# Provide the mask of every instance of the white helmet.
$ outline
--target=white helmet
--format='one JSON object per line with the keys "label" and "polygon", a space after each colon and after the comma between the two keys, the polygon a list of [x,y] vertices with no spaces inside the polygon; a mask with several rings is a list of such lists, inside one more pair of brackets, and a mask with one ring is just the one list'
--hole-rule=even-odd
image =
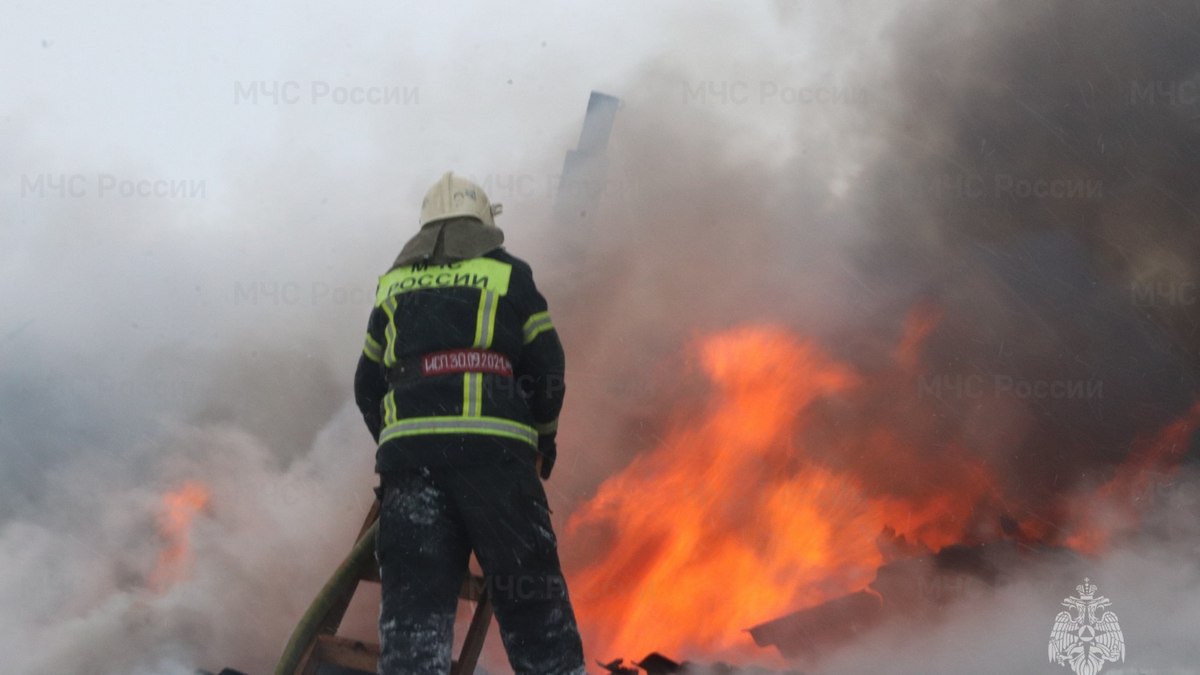
{"label": "white helmet", "polygon": [[405,245],[393,266],[438,259],[459,260],[475,258],[501,246],[504,240],[504,232],[494,225],[494,216],[502,211],[499,204],[491,204],[482,189],[473,183],[447,172],[426,194],[421,208],[420,229]]}
{"label": "white helmet", "polygon": [[501,213],[501,204],[491,204],[483,190],[473,182],[456,176],[451,172],[446,172],[441,179],[428,190],[422,204],[419,223],[422,227],[429,223],[456,217],[474,217],[489,226],[495,226],[494,215]]}

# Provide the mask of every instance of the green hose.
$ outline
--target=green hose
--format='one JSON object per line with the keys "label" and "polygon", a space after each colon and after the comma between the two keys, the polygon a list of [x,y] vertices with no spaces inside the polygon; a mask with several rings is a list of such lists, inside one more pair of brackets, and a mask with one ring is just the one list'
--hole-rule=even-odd
{"label": "green hose", "polygon": [[359,572],[367,556],[373,555],[376,536],[378,529],[377,519],[357,542],[350,553],[329,579],[318,595],[314,599],[294,630],[275,670],[273,675],[294,675],[305,652],[312,643],[321,627],[321,621],[326,617],[335,598],[341,597],[350,592],[359,579]]}

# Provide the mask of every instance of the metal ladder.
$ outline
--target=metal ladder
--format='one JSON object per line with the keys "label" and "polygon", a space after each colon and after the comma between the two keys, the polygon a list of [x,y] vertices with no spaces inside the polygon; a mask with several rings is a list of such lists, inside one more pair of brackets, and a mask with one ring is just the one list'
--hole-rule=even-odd
{"label": "metal ladder", "polygon": [[[380,503],[377,499],[370,509],[351,552],[326,583],[294,630],[275,671],[275,675],[344,675],[376,673],[380,649],[378,644],[364,642],[337,635],[337,631],[361,581],[379,583],[379,577],[374,555]],[[478,662],[493,612],[482,576],[467,574],[458,598],[477,604],[458,658],[452,664],[451,675],[472,675]]]}

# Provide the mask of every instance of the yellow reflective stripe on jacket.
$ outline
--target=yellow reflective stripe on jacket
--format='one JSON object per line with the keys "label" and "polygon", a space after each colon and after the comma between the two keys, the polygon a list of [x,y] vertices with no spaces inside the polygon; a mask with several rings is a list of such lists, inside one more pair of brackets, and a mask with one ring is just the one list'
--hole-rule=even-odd
{"label": "yellow reflective stripe on jacket", "polygon": [[554,328],[549,315],[548,311],[546,312],[539,312],[531,315],[524,325],[523,330],[524,340],[524,344],[529,344],[540,334]]}
{"label": "yellow reflective stripe on jacket", "polygon": [[487,349],[491,347],[494,335],[496,315],[498,306],[498,295],[492,291],[481,291],[477,316],[477,322],[474,341],[474,348]]}
{"label": "yellow reflective stripe on jacket", "polygon": [[389,391],[385,394],[384,401],[384,425],[386,426],[395,422],[397,417],[397,413],[395,404],[394,391]]}
{"label": "yellow reflective stripe on jacket", "polygon": [[367,334],[363,351],[365,356],[370,360],[377,363],[381,361],[383,354],[383,347],[369,334]]}
{"label": "yellow reflective stripe on jacket", "polygon": [[482,404],[483,374],[476,372],[464,373],[464,390],[463,413],[463,417],[478,417],[481,413]]}
{"label": "yellow reflective stripe on jacket", "polygon": [[[499,294],[488,290],[481,290],[476,319],[476,325],[473,346],[479,349],[487,349],[492,346],[495,329],[495,324],[499,300]],[[482,411],[483,373],[473,372],[463,374],[463,385],[464,389],[462,413],[464,417],[478,417]]]}
{"label": "yellow reflective stripe on jacket", "polygon": [[541,435],[546,435],[556,433],[558,426],[558,420],[556,419],[550,422],[542,424],[535,424],[534,429]]}
{"label": "yellow reflective stripe on jacket", "polygon": [[512,269],[510,264],[488,258],[476,258],[439,265],[424,263],[415,263],[397,268],[380,277],[375,304],[380,307],[388,298],[398,294],[423,289],[460,287],[481,289],[501,295],[507,294]]}
{"label": "yellow reflective stripe on jacket", "polygon": [[387,317],[387,324],[385,330],[386,347],[383,353],[383,364],[387,367],[391,367],[396,364],[396,359],[394,355],[397,336],[397,330],[395,325],[394,314],[398,304],[394,298],[388,297],[381,306]]}
{"label": "yellow reflective stripe on jacket", "polygon": [[530,426],[502,418],[488,417],[470,417],[451,416],[447,417],[425,417],[400,420],[386,426],[380,436],[380,444],[399,437],[433,434],[472,434],[496,436],[520,440],[536,447],[537,441],[537,432]]}

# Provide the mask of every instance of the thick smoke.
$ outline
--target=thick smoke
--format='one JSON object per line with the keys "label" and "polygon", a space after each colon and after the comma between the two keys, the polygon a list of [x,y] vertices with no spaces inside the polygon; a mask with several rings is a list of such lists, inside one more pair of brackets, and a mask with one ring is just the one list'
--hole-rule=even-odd
{"label": "thick smoke", "polygon": [[[578,293],[592,303],[578,308],[591,329],[582,336],[582,373],[625,368],[630,382],[679,382],[671,355],[690,335],[748,320],[783,321],[823,340],[839,355],[869,370],[890,357],[909,311],[928,305],[941,317],[908,380],[895,383],[921,410],[897,410],[890,389],[860,412],[897,418],[920,411],[938,417],[926,441],[967,440],[969,450],[995,465],[1012,490],[1041,503],[1126,457],[1133,442],[1184,413],[1196,393],[1196,229],[1195,178],[1186,161],[1195,150],[1195,119],[1188,94],[1195,87],[1190,7],[1005,6],[975,3],[956,7],[931,6],[892,21],[881,31],[879,49],[845,61],[833,80],[777,64],[694,72],[670,57],[632,88],[620,124],[604,232],[593,233],[597,280]],[[646,417],[634,426],[652,429],[662,409],[644,388],[619,393]],[[638,341],[621,335],[611,307],[620,307],[623,325],[654,326]],[[764,95],[791,88],[797,105]],[[776,140],[775,155],[759,153],[763,135]]]}
{"label": "thick smoke", "polygon": [[946,309],[946,320],[932,338],[924,361],[943,384],[982,379],[990,390],[1012,382],[1084,384],[1094,395],[1029,398],[1015,412],[976,403],[970,396],[945,397],[947,417],[994,429],[1014,424],[1019,428],[996,453],[1022,491],[1057,491],[1091,470],[1100,472],[1127,453],[1133,439],[1165,424],[1191,405],[1197,390],[1197,329],[1198,177],[1189,167],[1197,156],[1196,102],[1186,95],[1196,84],[1195,4],[1167,2],[1150,6],[1023,3],[957,5],[938,9],[934,20],[906,17],[892,28],[898,55],[888,81],[898,99],[894,111],[877,120],[890,145],[865,174],[855,197],[876,231],[861,258],[903,294],[932,297]]}
{"label": "thick smoke", "polygon": [[[946,436],[974,439],[964,447],[999,468],[1010,492],[1022,496],[1022,507],[1045,513],[1105,480],[1138,442],[1185,413],[1197,397],[1199,191],[1194,165],[1198,155],[1195,35],[1200,19],[1195,3],[1170,2],[1141,5],[1019,2],[940,5],[933,15],[908,15],[890,29],[897,60],[885,73],[897,105],[877,121],[888,142],[852,196],[874,233],[857,258],[867,278],[891,286],[883,295],[899,311],[916,298],[931,298],[945,314],[921,359],[940,388],[940,415]],[[1150,513],[1144,530],[1123,540],[1104,559],[1070,564],[1071,573],[1089,574],[1111,598],[1125,628],[1130,664],[1145,672],[1190,672],[1199,657],[1183,626],[1193,625],[1200,592],[1196,579],[1195,478],[1185,477],[1134,497]],[[1015,572],[1001,590],[956,602],[943,621],[884,631],[824,663],[821,672],[1038,672],[1044,662],[1034,646],[1046,640],[1055,608],[1045,601],[1075,593],[1052,569]],[[1018,382],[1095,386],[1095,395],[1018,396],[998,388]],[[1195,460],[1195,438],[1175,453]]]}
{"label": "thick smoke", "polygon": [[[1030,555],[1064,540],[1089,495],[1158,430],[1187,413],[1197,396],[1197,249],[1200,245],[1197,196],[1197,8],[1184,2],[1100,7],[1076,3],[972,3],[950,7],[935,3],[888,22],[875,51],[841,62],[831,83],[802,70],[734,65],[699,76],[668,56],[628,96],[616,153],[622,159],[601,249],[613,251],[582,295],[620,306],[624,323],[650,328],[647,337],[619,339],[609,313],[595,312],[584,358],[595,372],[615,368],[629,381],[655,384],[619,391],[609,412],[583,424],[600,428],[610,419],[629,420],[607,462],[653,446],[670,410],[685,408],[696,381],[676,351],[688,336],[753,319],[788,323],[879,380],[849,406],[832,404],[809,438],[824,462],[852,470],[876,493],[918,498],[961,460],[980,461],[996,479],[1004,499],[970,515],[968,542],[1020,537],[1034,540]],[[1154,654],[1139,662],[1158,669],[1194,663],[1196,654],[1177,626],[1191,625],[1189,609],[1199,598],[1192,574],[1141,576],[1135,570],[1192,569],[1196,533],[1177,527],[1122,539],[1104,561],[1017,569],[986,611],[964,600],[943,622],[931,619],[914,632],[887,632],[814,668],[843,672],[1030,672],[1058,606],[1044,600],[1073,593],[1069,574],[1088,573],[1123,595]],[[1195,507],[1190,482],[1154,484],[1118,510],[1160,509],[1153,517],[1170,520]],[[784,119],[763,103],[764,93],[790,85],[814,98],[822,88],[853,102],[834,113],[796,105]],[[895,351],[913,310],[938,317],[919,351],[902,358]],[[916,465],[852,432],[881,422],[906,445],[919,447]],[[572,544],[573,564],[584,565],[603,547],[620,545],[620,532]],[[1186,462],[1196,458],[1191,434],[1167,453]],[[912,370],[899,380],[886,363],[908,359]],[[760,135],[774,135],[776,146],[761,152]],[[674,92],[677,106],[658,105],[665,90]],[[1013,518],[1036,526],[1037,533],[1017,530]],[[753,126],[739,106],[756,104]]]}
{"label": "thick smoke", "polygon": [[[268,672],[296,618],[344,552],[370,500],[371,447],[349,400],[349,381],[374,283],[407,233],[421,189],[447,167],[474,176],[508,207],[502,218],[513,252],[534,263],[569,351],[570,384],[558,472],[548,486],[559,522],[634,455],[646,451],[703,391],[684,345],[699,334],[749,321],[771,321],[805,333],[868,375],[889,361],[913,307],[933,307],[942,315],[895,398],[884,392],[830,409],[816,439],[878,417],[925,443],[932,464],[959,450],[989,463],[1016,501],[1014,515],[1057,514],[1061,502],[1105,480],[1133,445],[1185,411],[1196,393],[1200,177],[1196,174],[1200,8],[1188,3],[980,2],[893,7],[890,3],[776,3],[768,13],[681,4],[632,27],[633,5],[599,23],[632,34],[628,46],[521,25],[471,58],[386,36],[355,50],[359,36],[339,21],[301,29],[316,56],[201,81],[208,126],[229,133],[192,165],[171,154],[161,129],[126,137],[135,114],[71,147],[56,139],[55,104],[36,96],[4,110],[0,258],[5,310],[0,317],[0,570],[0,646],[13,673],[186,673],[198,666]],[[809,667],[815,672],[1037,672],[1059,597],[1058,572],[1032,567],[980,602],[962,601],[920,627],[889,626]],[[1198,661],[1186,634],[1200,605],[1190,481],[1157,500],[1148,532],[1123,539],[1108,558],[1084,568],[1112,599],[1128,630],[1130,663],[1165,669]],[[623,96],[600,208],[565,232],[549,221],[557,168],[592,85]],[[235,78],[419,85],[423,103],[409,108],[228,107]],[[214,494],[193,528],[191,579],[156,594],[146,583],[160,547],[154,521],[161,495],[186,480],[204,480]],[[98,200],[97,176],[173,178],[206,176],[205,200]],[[64,172],[86,175],[89,198],[26,195],[25,177]],[[20,57],[47,69],[76,67],[84,49],[51,36]],[[872,487],[901,495],[922,489],[879,457]],[[593,561],[610,541],[563,541],[569,571]],[[110,144],[122,140],[153,153],[112,164]],[[423,14],[390,16],[399,25],[462,26]],[[71,108],[111,100],[70,79],[78,89]],[[557,253],[583,244],[583,257],[564,274]],[[354,630],[370,635],[371,608],[353,612]],[[503,673],[494,632],[485,665]],[[150,99],[129,101],[120,111],[158,110]]]}

